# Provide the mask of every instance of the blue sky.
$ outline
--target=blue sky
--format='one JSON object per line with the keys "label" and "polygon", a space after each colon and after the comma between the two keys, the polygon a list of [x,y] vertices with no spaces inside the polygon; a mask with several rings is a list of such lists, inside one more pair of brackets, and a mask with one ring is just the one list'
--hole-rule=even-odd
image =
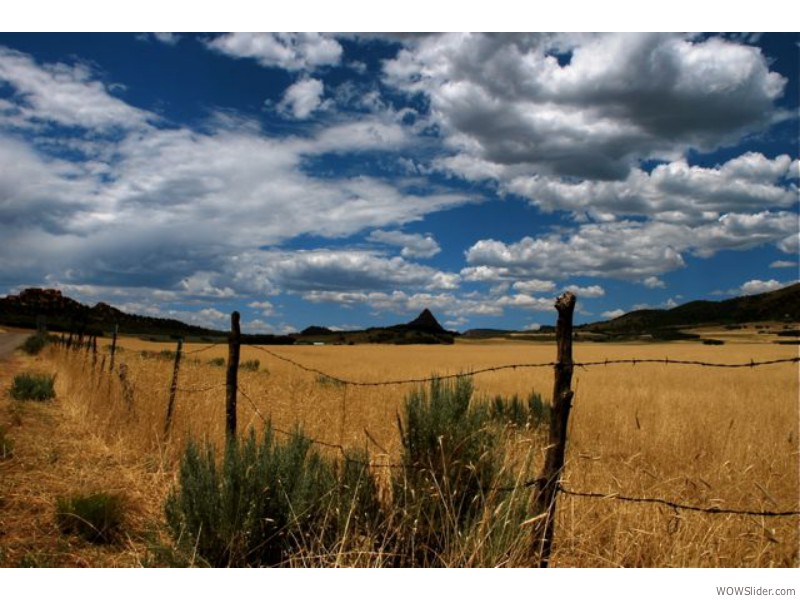
{"label": "blue sky", "polygon": [[553,297],[567,288],[578,293],[580,322],[598,321],[642,306],[667,307],[700,298],[722,298],[778,288],[798,280],[798,34],[438,34],[21,34],[0,34],[0,295],[33,286],[54,287],[86,303],[105,301],[126,310],[224,329],[231,310],[241,311],[245,331],[282,333],[315,324],[345,329],[408,321],[427,306],[448,328],[530,328],[554,322]]}

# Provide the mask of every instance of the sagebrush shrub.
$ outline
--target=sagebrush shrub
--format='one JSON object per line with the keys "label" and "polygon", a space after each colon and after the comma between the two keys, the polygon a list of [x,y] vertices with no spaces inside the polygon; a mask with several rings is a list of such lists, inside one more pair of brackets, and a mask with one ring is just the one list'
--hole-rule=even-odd
{"label": "sagebrush shrub", "polygon": [[526,427],[536,428],[549,423],[551,410],[550,405],[544,402],[540,394],[532,391],[525,403],[515,394],[510,400],[498,395],[488,405],[489,414],[491,419],[500,423],[513,425],[517,427]]}
{"label": "sagebrush shrub", "polygon": [[401,519],[397,531],[398,554],[416,566],[434,566],[451,543],[466,533],[483,511],[486,491],[499,481],[501,462],[498,450],[498,437],[489,430],[489,413],[483,404],[472,405],[473,385],[469,378],[459,378],[452,382],[437,380],[431,382],[429,391],[422,387],[410,394],[406,401],[404,416],[401,426],[403,474],[394,481],[396,516]]}
{"label": "sagebrush shrub", "polygon": [[22,373],[15,376],[9,391],[11,397],[17,400],[30,400],[43,401],[51,399],[55,397],[54,383],[55,381],[55,375],[50,375],[30,373]]}
{"label": "sagebrush shrub", "polygon": [[228,443],[219,463],[213,446],[207,445],[201,449],[194,443],[189,444],[181,462],[178,485],[168,496],[165,507],[168,525],[174,537],[188,544],[211,566],[256,566],[280,564],[300,549],[316,545],[335,545],[343,536],[342,527],[365,527],[376,520],[377,495],[375,483],[355,467],[357,463],[345,460],[343,465],[332,459],[323,456],[312,447],[312,442],[298,430],[283,442],[277,440],[269,424],[258,442],[252,430],[246,438]]}
{"label": "sagebrush shrub", "polygon": [[33,356],[38,355],[41,351],[49,342],[49,336],[44,332],[40,331],[28,337],[20,348],[26,353]]}
{"label": "sagebrush shrub", "polygon": [[56,507],[56,520],[60,530],[66,534],[76,534],[90,542],[101,544],[113,543],[122,531],[125,519],[125,502],[121,495],[100,492],[86,495],[78,495],[57,498]]}
{"label": "sagebrush shrub", "polygon": [[326,375],[321,374],[317,376],[316,380],[319,385],[323,387],[343,388],[345,384],[341,381],[333,378]]}

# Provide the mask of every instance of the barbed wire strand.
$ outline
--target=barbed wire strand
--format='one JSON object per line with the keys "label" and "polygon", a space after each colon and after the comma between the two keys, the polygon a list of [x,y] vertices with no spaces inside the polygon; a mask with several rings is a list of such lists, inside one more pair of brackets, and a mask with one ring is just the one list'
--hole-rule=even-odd
{"label": "barbed wire strand", "polygon": [[188,351],[183,351],[181,355],[186,356],[196,354],[216,347],[222,345],[226,345],[229,343],[226,341],[224,342],[219,342],[211,344],[201,348]]}
{"label": "barbed wire strand", "polygon": [[[228,384],[224,383],[207,386],[199,387],[177,387],[175,391],[186,393],[200,393],[210,391],[210,390],[224,387]],[[166,390],[171,388],[167,387]]]}
{"label": "barbed wire strand", "polygon": [[[252,347],[268,354],[277,359],[292,365],[304,371],[316,374],[338,384],[361,387],[372,387],[396,385],[428,383],[436,380],[440,381],[498,371],[536,368],[555,367],[557,363],[552,361],[536,363],[521,363],[488,367],[453,374],[415,378],[369,382],[348,380],[305,365],[261,346]],[[653,364],[695,366],[711,368],[750,368],[787,363],[800,363],[800,357],[787,358],[764,361],[751,361],[744,363],[713,363],[701,361],[669,359],[620,359],[584,362],[573,362],[571,366],[581,368],[627,364],[635,365],[644,364]]]}
{"label": "barbed wire strand", "polygon": [[714,514],[725,514],[755,516],[770,517],[779,517],[800,516],[800,510],[786,511],[760,511],[736,509],[730,509],[715,507],[701,507],[680,503],[658,498],[648,498],[624,496],[617,493],[610,493],[606,494],[595,492],[574,491],[559,485],[557,490],[565,495],[589,498],[614,500],[635,503],[648,503],[664,505],[677,510],[684,510]]}

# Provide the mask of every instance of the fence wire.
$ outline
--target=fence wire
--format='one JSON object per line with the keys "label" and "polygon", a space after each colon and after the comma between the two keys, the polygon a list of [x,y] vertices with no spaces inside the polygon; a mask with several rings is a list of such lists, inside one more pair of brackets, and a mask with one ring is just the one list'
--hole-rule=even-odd
{"label": "fence wire", "polygon": [[800,510],[782,511],[759,511],[740,509],[730,509],[715,507],[703,507],[685,504],[658,498],[633,497],[612,493],[587,492],[570,490],[559,484],[558,491],[563,494],[570,496],[621,501],[633,503],[647,503],[663,505],[678,510],[684,510],[700,512],[711,514],[725,514],[770,517],[777,517],[800,516]]}
{"label": "fence wire", "polygon": [[[520,363],[488,367],[461,372],[454,374],[404,379],[377,381],[355,381],[332,375],[316,368],[307,366],[295,360],[279,354],[262,346],[253,345],[252,348],[259,350],[277,359],[294,366],[304,371],[318,375],[337,384],[358,387],[373,387],[412,384],[420,384],[473,376],[485,373],[509,370],[555,367],[557,363],[553,361],[534,363]],[[628,364],[634,366],[642,364],[678,365],[689,366],[698,366],[710,368],[752,368],[771,365],[800,362],[800,356],[763,361],[752,361],[741,363],[719,363],[691,360],[682,360],[666,358],[662,359],[619,359],[583,362],[573,362],[572,367],[577,368],[585,368]]]}
{"label": "fence wire", "polygon": [[182,351],[182,355],[186,356],[195,354],[200,353],[213,348],[223,345],[227,346],[229,342],[225,341],[213,343],[201,348],[188,351]]}

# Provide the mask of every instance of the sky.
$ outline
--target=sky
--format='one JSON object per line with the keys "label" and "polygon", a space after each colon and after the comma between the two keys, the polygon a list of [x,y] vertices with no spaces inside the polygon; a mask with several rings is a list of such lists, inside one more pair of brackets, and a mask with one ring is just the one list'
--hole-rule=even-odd
{"label": "sky", "polygon": [[84,303],[107,302],[125,311],[225,329],[232,310],[241,312],[244,332],[284,333],[315,325],[349,329],[409,321],[427,306],[446,328],[532,329],[555,322],[554,298],[566,289],[578,295],[577,323],[604,320],[638,308],[667,308],[696,299],[718,299],[776,289],[798,281],[798,34],[569,34],[97,33],[0,33],[0,296],[31,287],[55,288]]}

